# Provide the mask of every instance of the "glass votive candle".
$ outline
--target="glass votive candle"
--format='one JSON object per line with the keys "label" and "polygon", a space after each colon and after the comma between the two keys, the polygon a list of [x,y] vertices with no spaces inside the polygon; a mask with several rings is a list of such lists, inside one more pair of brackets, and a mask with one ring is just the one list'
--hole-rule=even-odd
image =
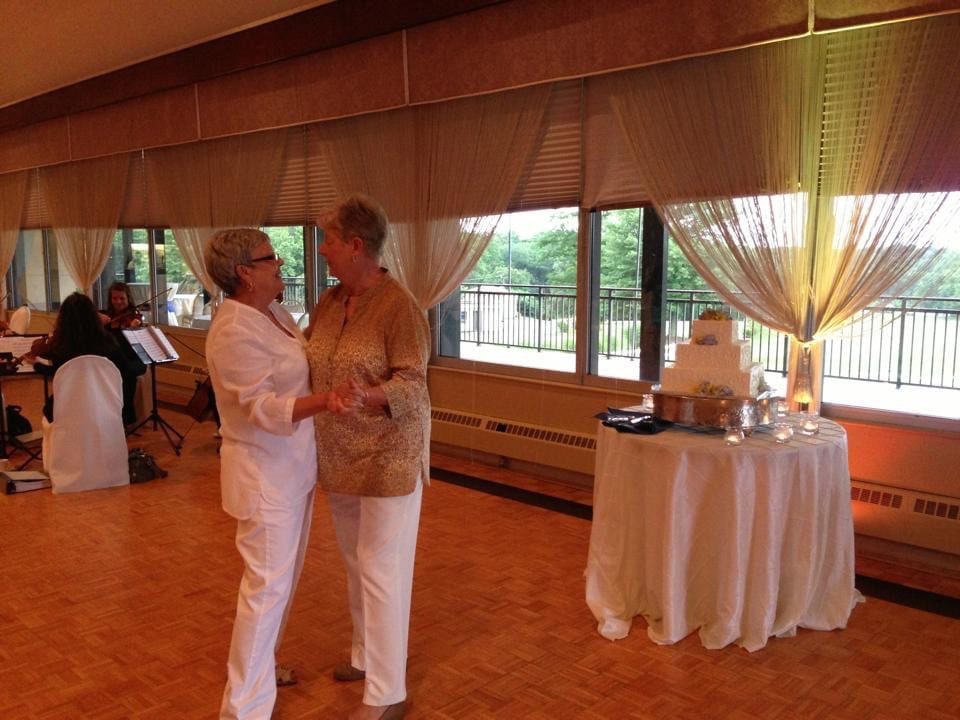
{"label": "glass votive candle", "polygon": [[777,417],[785,417],[789,412],[789,403],[784,399],[778,399],[776,402],[776,413]]}
{"label": "glass votive candle", "polygon": [[813,435],[819,432],[819,416],[815,413],[802,413],[798,427],[801,434],[806,435]]}
{"label": "glass votive candle", "polygon": [[742,428],[736,427],[729,427],[725,429],[724,440],[725,444],[729,446],[740,446],[744,441],[745,436]]}
{"label": "glass votive candle", "polygon": [[792,424],[779,422],[774,424],[773,434],[774,438],[777,443],[785,444],[790,442],[794,433]]}

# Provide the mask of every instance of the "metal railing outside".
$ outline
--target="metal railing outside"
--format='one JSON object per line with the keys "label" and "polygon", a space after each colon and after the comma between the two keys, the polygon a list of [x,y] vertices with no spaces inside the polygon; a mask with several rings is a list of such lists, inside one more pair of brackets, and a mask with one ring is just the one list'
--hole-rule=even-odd
{"label": "metal railing outside", "polygon": [[[825,344],[825,373],[826,377],[960,390],[960,298],[934,298],[902,297],[884,298],[858,316]],[[466,283],[461,286],[461,341],[537,350],[574,352],[576,287],[570,286],[521,285],[499,286]],[[665,311],[665,361],[675,361],[676,344],[690,338],[690,323],[706,308],[722,308],[741,324],[741,335],[750,341],[753,361],[761,363],[766,371],[786,374],[789,351],[789,336],[766,327],[724,304],[714,292],[705,290],[668,290]],[[640,289],[610,287],[599,289],[599,352],[606,357],[639,358]]]}
{"label": "metal railing outside", "polygon": [[306,288],[303,276],[295,277],[289,277],[283,276],[284,286],[284,304],[288,309],[292,308],[304,313],[306,306]]}

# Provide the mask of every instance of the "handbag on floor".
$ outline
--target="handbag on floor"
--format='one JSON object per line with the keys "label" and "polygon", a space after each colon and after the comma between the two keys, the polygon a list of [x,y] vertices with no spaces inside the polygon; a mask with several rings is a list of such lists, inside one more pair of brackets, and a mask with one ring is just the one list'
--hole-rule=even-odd
{"label": "handbag on floor", "polygon": [[34,430],[29,420],[22,413],[22,407],[17,405],[6,405],[6,424],[8,435],[14,437],[30,433]]}
{"label": "handbag on floor", "polygon": [[128,457],[129,475],[131,484],[146,482],[153,479],[166,477],[169,474],[159,466],[153,456],[138,447],[130,451]]}

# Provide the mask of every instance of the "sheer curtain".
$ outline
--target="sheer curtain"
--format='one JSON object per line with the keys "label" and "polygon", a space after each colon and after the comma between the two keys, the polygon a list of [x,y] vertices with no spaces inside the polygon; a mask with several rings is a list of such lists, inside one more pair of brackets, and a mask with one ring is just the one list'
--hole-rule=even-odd
{"label": "sheer curtain", "polygon": [[28,173],[26,171],[0,175],[0,278],[4,279],[2,289],[3,298],[0,304],[5,307],[7,303],[8,290],[5,286],[5,278],[15,253],[17,244],[24,204],[27,193]]}
{"label": "sheer curtain", "polygon": [[125,154],[42,168],[39,172],[42,199],[47,208],[57,246],[59,264],[66,269],[81,291],[89,294],[107,261],[115,235],[124,197],[131,156]]}
{"label": "sheer curtain", "polygon": [[726,301],[767,326],[789,333],[796,341],[791,358],[791,398],[797,403],[817,403],[821,341],[883,295],[897,295],[931,278],[930,270],[949,238],[946,230],[960,210],[953,190],[960,190],[960,130],[954,120],[960,109],[960,16],[946,16],[812,37],[643,69],[608,78],[612,103],[646,185],[673,238],[706,281]]}
{"label": "sheer curtain", "polygon": [[367,193],[382,203],[390,219],[390,233],[384,255],[385,262],[425,309],[440,302],[456,289],[481,257],[518,182],[526,159],[534,146],[550,91],[549,85],[520,90],[312,125],[329,160],[339,195],[344,196],[356,191]]}
{"label": "sheer curtain", "polygon": [[149,186],[158,193],[165,214],[185,263],[212,296],[218,293],[215,283],[207,276],[203,261],[203,248],[206,241],[217,229],[238,226],[257,227],[263,223],[281,171],[287,141],[293,131],[283,130],[257,133],[149,151],[145,155]]}

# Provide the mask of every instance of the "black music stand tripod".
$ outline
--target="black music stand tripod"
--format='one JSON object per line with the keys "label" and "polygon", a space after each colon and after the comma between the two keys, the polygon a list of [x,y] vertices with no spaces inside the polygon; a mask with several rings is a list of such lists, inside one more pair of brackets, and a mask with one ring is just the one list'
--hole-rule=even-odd
{"label": "black music stand tripod", "polygon": [[184,443],[184,436],[160,416],[158,409],[156,370],[157,364],[174,361],[179,357],[161,330],[154,325],[142,328],[122,330],[125,337],[142,362],[149,366],[151,375],[151,409],[147,416],[126,432],[128,436],[134,433],[148,423],[152,421],[154,430],[161,429],[178,457]]}
{"label": "black music stand tripod", "polygon": [[[179,433],[172,425],[162,418],[158,411],[156,368],[157,363],[151,362],[149,366],[151,375],[151,409],[147,416],[127,431],[128,436],[134,433],[149,422],[153,422],[153,430],[162,429],[175,454],[179,457],[184,441],[184,435]],[[173,436],[177,437],[177,442],[174,442]]]}

